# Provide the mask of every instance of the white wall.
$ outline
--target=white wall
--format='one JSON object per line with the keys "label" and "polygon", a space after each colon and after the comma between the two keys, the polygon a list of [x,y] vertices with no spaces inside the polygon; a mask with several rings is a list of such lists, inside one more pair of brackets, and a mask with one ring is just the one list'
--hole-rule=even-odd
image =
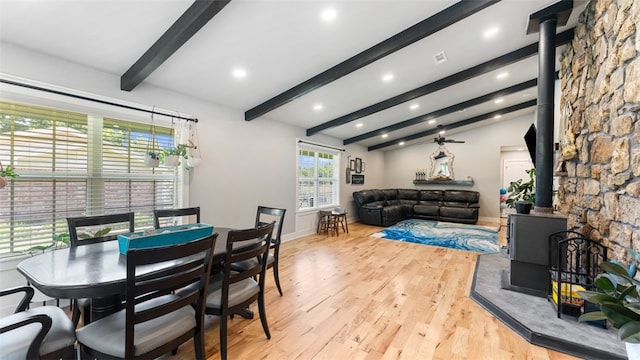
{"label": "white wall", "polygon": [[385,187],[389,188],[446,189],[454,188],[462,190],[472,190],[480,192],[480,210],[479,215],[482,220],[493,221],[498,221],[500,213],[499,192],[501,181],[501,146],[525,146],[523,137],[530,125],[535,121],[534,114],[524,116],[469,130],[450,136],[457,140],[464,140],[466,143],[446,143],[446,148],[455,155],[453,167],[455,178],[459,180],[463,180],[470,176],[474,181],[474,186],[414,185],[415,172],[418,168],[430,170],[430,157],[439,146],[429,138],[425,143],[409,146],[386,152],[384,157],[385,179]]}
{"label": "white wall", "polygon": [[[287,214],[282,236],[286,239],[315,231],[315,212],[306,215],[307,220],[297,225],[296,206],[296,146],[298,138],[322,144],[345,148],[342,168],[346,168],[346,159],[348,155],[362,158],[367,164],[365,186],[381,186],[384,165],[381,152],[367,152],[365,148],[355,145],[344,147],[339,139],[321,135],[306,138],[305,129],[291,126],[264,118],[244,122],[244,109],[233,109],[142,83],[132,92],[120,91],[120,75],[102,72],[60,59],[46,56],[11,44],[1,43],[0,61],[2,74],[70,89],[70,93],[78,91],[147,106],[154,106],[190,114],[199,119],[198,130],[203,163],[191,172],[189,182],[189,204],[202,207],[202,221],[216,225],[234,227],[247,227],[253,224],[256,206],[260,204],[287,208]],[[353,220],[352,190],[360,187],[346,184],[343,170],[341,176],[340,203],[347,208]],[[7,98],[9,92],[15,92],[14,87],[2,85],[2,97]],[[148,114],[138,113],[134,115],[148,119]],[[97,106],[88,101],[87,107]],[[64,101],[73,101],[68,98],[60,97]],[[300,214],[302,220],[306,214]]]}

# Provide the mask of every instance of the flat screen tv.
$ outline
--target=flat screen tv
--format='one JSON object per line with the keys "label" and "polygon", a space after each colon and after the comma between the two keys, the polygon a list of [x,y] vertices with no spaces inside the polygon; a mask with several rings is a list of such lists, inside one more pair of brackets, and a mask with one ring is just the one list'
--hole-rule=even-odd
{"label": "flat screen tv", "polygon": [[535,167],[536,163],[536,129],[534,124],[532,124],[524,136],[524,139],[527,147],[534,167]]}

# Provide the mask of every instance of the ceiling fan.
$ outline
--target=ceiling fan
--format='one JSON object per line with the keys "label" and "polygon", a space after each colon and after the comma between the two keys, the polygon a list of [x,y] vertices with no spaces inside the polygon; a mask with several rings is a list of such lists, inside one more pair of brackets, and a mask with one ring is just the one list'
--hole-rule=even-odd
{"label": "ceiling fan", "polygon": [[434,142],[440,144],[438,145],[442,145],[445,143],[465,143],[465,141],[450,139],[445,138],[441,136],[441,130],[440,132],[439,130],[438,135],[435,139],[434,137]]}

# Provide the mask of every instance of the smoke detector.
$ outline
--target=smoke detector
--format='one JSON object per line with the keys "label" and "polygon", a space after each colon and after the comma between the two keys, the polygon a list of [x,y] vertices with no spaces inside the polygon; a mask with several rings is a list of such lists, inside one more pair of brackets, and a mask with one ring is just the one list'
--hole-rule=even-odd
{"label": "smoke detector", "polygon": [[447,61],[447,58],[443,50],[440,52],[436,53],[433,57],[436,64],[441,64]]}

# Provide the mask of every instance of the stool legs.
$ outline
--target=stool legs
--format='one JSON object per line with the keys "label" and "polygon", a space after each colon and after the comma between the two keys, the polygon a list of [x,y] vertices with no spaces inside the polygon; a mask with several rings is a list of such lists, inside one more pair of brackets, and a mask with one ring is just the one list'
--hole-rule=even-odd
{"label": "stool legs", "polygon": [[334,234],[339,235],[338,222],[338,216],[334,215],[329,212],[323,211],[319,211],[319,217],[317,229],[317,234],[326,233],[330,235]]}
{"label": "stool legs", "polygon": [[336,217],[334,215],[330,215],[328,216],[327,227],[328,232],[331,236],[335,231],[336,236],[339,235],[338,224]]}
{"label": "stool legs", "polygon": [[343,232],[349,233],[348,232],[348,226],[346,218],[346,214],[339,214],[333,216],[336,218],[336,222],[340,224],[342,228]]}

